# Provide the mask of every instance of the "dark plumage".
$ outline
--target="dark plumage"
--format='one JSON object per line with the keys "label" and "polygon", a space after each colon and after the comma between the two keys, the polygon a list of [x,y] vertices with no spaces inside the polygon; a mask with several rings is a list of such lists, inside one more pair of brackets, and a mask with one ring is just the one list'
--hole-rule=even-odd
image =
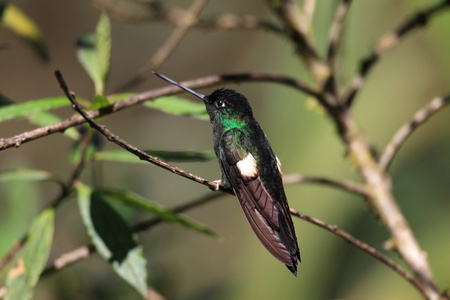
{"label": "dark plumage", "polygon": [[295,232],[282,182],[280,164],[259,124],[254,118],[252,110],[246,98],[242,95],[230,89],[218,89],[208,96],[197,93],[173,81],[162,75],[155,73],[161,78],[190,92],[203,100],[209,114],[213,132],[214,149],[219,161],[222,175],[221,180],[222,185],[233,189],[248,221],[260,241],[273,256],[286,265],[293,274],[297,275],[297,263],[301,260]]}

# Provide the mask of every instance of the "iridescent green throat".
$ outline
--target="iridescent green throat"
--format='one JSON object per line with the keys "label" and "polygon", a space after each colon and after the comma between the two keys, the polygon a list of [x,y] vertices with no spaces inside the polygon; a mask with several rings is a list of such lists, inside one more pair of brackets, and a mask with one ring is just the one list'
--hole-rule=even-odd
{"label": "iridescent green throat", "polygon": [[216,122],[217,122],[223,126],[225,131],[227,131],[231,129],[236,128],[241,130],[246,129],[247,124],[248,124],[244,118],[240,118],[239,116],[231,116],[230,114],[216,115]]}

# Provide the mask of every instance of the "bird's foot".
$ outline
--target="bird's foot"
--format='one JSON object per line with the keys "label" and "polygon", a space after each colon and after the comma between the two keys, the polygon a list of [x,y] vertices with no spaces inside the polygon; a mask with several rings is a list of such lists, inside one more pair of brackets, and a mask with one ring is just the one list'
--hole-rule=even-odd
{"label": "bird's foot", "polygon": [[219,191],[220,187],[222,181],[220,180],[214,180],[216,181],[212,181],[215,185],[214,191]]}

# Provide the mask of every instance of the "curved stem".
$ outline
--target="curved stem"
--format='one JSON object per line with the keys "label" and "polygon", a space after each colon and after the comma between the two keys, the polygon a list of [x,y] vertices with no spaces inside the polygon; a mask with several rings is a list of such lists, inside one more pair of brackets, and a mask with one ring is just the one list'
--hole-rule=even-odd
{"label": "curved stem", "polygon": [[426,106],[417,111],[414,116],[412,120],[408,123],[402,126],[394,135],[390,141],[387,145],[379,161],[379,166],[380,170],[384,171],[388,168],[394,157],[399,150],[401,146],[405,143],[408,138],[419,126],[423,124],[433,115],[446,105],[450,103],[450,96],[443,97],[439,97],[434,99]]}

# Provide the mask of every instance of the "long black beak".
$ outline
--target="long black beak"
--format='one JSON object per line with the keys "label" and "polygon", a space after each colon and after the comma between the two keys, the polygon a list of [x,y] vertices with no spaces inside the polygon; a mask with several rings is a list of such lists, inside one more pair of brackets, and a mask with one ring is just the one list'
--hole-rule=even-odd
{"label": "long black beak", "polygon": [[168,82],[179,87],[180,88],[196,96],[201,99],[206,103],[207,101],[206,96],[190,89],[171,79],[159,73],[155,72],[153,72],[155,75]]}

